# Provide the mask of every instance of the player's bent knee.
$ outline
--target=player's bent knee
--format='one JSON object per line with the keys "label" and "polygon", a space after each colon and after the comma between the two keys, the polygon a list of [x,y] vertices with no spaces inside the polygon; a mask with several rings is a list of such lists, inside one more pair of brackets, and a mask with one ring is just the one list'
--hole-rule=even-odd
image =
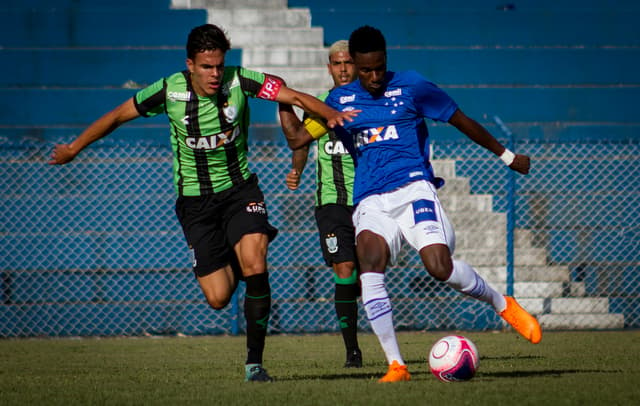
{"label": "player's bent knee", "polygon": [[207,301],[210,307],[214,309],[215,310],[221,310],[225,308],[228,304],[230,301],[230,299],[220,300],[217,298],[213,298],[207,297]]}

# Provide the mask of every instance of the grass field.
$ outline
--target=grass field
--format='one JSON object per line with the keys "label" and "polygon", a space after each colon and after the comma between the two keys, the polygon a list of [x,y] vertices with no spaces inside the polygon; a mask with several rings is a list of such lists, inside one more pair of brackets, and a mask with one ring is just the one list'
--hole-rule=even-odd
{"label": "grass field", "polygon": [[362,334],[360,339],[366,365],[361,369],[344,369],[341,337],[337,335],[268,336],[265,366],[276,381],[272,383],[243,383],[244,336],[51,339],[0,339],[0,405],[205,405],[428,405],[608,405],[625,405],[640,404],[640,331],[615,331],[610,332],[547,332],[539,345],[532,345],[510,332],[462,332],[476,343],[480,354],[480,368],[474,380],[463,383],[442,383],[430,374],[425,356],[432,343],[448,332],[407,332],[398,334],[400,344],[412,375],[412,382],[380,384],[375,381],[387,370],[375,335]]}

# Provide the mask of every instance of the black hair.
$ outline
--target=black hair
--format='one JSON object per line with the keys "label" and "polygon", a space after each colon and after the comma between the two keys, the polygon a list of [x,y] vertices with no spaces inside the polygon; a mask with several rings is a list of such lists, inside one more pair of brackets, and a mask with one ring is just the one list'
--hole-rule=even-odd
{"label": "black hair", "polygon": [[349,51],[352,57],[354,57],[355,53],[365,53],[381,51],[386,54],[386,41],[381,31],[371,26],[366,25],[358,28],[350,34],[349,43]]}
{"label": "black hair", "polygon": [[225,53],[231,48],[230,42],[227,38],[225,32],[217,26],[212,24],[203,24],[192,29],[188,37],[186,48],[187,54],[187,58],[194,60],[197,53],[218,49],[224,53]]}

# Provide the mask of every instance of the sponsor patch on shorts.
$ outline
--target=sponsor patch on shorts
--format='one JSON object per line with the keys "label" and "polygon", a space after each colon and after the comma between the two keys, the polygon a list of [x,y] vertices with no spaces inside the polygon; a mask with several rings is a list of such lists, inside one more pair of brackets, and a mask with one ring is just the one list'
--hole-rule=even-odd
{"label": "sponsor patch on shorts", "polygon": [[249,203],[246,207],[246,211],[249,213],[259,214],[262,215],[266,215],[267,213],[266,206],[264,202],[260,202],[253,202]]}
{"label": "sponsor patch on shorts", "polygon": [[426,221],[437,221],[437,217],[435,211],[435,205],[434,201],[422,199],[412,203],[413,207],[415,223]]}

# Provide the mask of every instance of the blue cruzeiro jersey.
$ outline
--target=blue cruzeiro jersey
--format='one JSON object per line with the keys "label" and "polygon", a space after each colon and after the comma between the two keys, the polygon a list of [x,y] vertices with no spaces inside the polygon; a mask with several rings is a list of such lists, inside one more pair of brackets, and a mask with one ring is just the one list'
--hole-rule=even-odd
{"label": "blue cruzeiro jersey", "polygon": [[353,156],[356,169],[354,188],[354,205],[369,195],[388,192],[414,181],[423,179],[434,182],[434,175],[429,160],[428,130],[424,118],[447,122],[458,107],[454,100],[442,90],[416,72],[387,72],[385,77],[387,85],[383,95],[374,97],[362,87],[359,81],[334,89],[326,100],[327,104],[339,111],[344,111],[356,109],[362,110],[352,122],[345,121],[344,128],[336,127],[336,131]]}

